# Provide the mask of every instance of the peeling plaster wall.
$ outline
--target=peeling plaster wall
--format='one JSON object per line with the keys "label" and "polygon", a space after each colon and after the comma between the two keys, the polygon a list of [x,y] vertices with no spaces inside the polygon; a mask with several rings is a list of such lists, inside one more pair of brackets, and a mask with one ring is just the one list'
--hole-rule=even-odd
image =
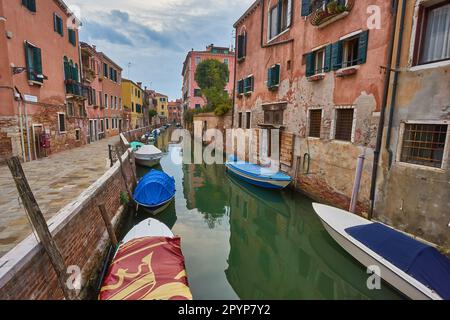
{"label": "peeling plaster wall", "polygon": [[[383,222],[437,244],[450,250],[450,173],[447,166],[443,169],[437,169],[405,164],[396,161],[396,156],[401,146],[400,125],[406,121],[450,121],[450,62],[446,62],[418,67],[411,67],[413,44],[415,37],[414,25],[417,19],[414,1],[410,1],[406,9],[405,28],[401,61],[401,71],[399,75],[398,92],[393,119],[392,136],[389,146],[393,156],[392,166],[389,165],[389,154],[386,148],[386,133],[383,143],[380,168],[377,183],[377,195],[375,203],[375,217]],[[448,154],[444,160],[448,160]]]}

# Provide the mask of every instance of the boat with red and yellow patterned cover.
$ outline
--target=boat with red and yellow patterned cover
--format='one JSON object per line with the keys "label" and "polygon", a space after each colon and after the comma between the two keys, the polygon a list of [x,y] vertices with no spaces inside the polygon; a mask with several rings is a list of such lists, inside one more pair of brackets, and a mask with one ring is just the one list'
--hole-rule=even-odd
{"label": "boat with red and yellow patterned cover", "polygon": [[154,219],[147,219],[136,226],[129,232],[118,249],[103,283],[99,296],[99,300],[192,300],[192,294],[189,287],[184,259],[181,249],[181,239],[174,236],[170,230],[162,223]]}

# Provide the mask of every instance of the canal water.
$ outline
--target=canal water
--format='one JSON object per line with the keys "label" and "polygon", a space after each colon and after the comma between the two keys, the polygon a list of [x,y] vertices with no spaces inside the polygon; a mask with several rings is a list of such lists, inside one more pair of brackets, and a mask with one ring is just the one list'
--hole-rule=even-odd
{"label": "canal water", "polygon": [[[311,199],[289,190],[281,192],[264,190],[248,184],[228,174],[223,165],[213,165],[173,164],[172,153],[178,156],[182,153],[180,146],[169,144],[169,131],[158,138],[156,145],[166,153],[159,169],[174,177],[176,182],[176,201],[163,213],[155,217],[169,226],[175,234],[181,237],[191,291],[195,299],[397,299],[404,298],[383,281],[381,290],[368,290],[367,285],[368,274],[365,269],[348,254],[329,236],[314,213]],[[150,217],[144,210],[140,210],[126,229]],[[143,176],[149,169],[138,167],[138,175]]]}

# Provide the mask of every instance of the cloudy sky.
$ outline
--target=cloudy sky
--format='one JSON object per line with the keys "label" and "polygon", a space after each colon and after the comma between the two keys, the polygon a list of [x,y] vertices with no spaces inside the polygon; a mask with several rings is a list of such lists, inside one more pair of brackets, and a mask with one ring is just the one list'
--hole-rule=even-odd
{"label": "cloudy sky", "polygon": [[[83,26],[80,32],[81,40],[96,45],[98,50],[102,51],[124,68],[123,76],[142,82],[148,87],[169,95],[170,99],[175,99],[181,97],[181,80],[182,64],[188,51],[192,48],[196,50],[204,50],[207,44],[213,43],[220,46],[228,46],[232,44],[233,23],[241,16],[254,0],[66,0],[66,2],[83,22]],[[130,62],[132,67],[127,68]]]}

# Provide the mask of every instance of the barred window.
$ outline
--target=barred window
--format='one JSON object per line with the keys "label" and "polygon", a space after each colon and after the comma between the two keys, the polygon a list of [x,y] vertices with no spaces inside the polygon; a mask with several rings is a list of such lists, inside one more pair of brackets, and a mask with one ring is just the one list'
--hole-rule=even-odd
{"label": "barred window", "polygon": [[336,112],[336,118],[335,139],[338,140],[347,141],[351,141],[352,139],[353,123],[354,114],[354,110],[352,109],[337,109]]}
{"label": "barred window", "polygon": [[440,124],[406,124],[403,137],[403,141],[400,161],[403,162],[432,167],[441,168],[442,166],[447,133],[448,129],[448,125]]}
{"label": "barred window", "polygon": [[320,138],[321,134],[322,113],[322,110],[318,109],[316,110],[310,110],[309,137],[311,137]]}

